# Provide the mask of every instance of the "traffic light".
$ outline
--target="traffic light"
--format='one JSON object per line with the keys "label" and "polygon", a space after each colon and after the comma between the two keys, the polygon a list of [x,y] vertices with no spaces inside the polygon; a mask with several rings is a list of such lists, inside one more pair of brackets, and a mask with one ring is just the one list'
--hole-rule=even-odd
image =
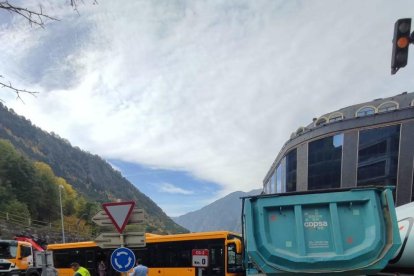
{"label": "traffic light", "polygon": [[396,21],[394,29],[393,43],[392,58],[391,70],[391,74],[395,74],[399,69],[407,65],[408,55],[408,51],[409,45],[412,39],[410,36],[411,26],[411,18],[404,18]]}

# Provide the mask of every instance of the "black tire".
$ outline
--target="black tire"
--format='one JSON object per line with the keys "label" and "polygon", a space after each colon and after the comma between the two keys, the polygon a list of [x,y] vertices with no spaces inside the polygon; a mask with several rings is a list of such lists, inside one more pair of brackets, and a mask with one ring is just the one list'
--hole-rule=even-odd
{"label": "black tire", "polygon": [[35,271],[31,271],[28,275],[29,276],[40,276],[39,272]]}

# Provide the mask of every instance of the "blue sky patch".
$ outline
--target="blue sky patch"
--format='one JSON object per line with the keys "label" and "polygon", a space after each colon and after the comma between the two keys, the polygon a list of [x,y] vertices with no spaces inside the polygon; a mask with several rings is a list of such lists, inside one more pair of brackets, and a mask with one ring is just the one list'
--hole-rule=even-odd
{"label": "blue sky patch", "polygon": [[107,161],[108,162],[143,193],[149,197],[170,216],[178,216],[199,209],[212,202],[212,195],[216,195],[221,187],[218,184],[193,177],[190,173],[183,171],[152,168],[145,166],[113,159]]}

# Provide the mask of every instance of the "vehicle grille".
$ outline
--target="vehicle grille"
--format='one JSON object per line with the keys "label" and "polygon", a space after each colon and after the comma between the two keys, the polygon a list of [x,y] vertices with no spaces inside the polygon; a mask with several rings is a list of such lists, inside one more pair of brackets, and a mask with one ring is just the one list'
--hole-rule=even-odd
{"label": "vehicle grille", "polygon": [[9,269],[11,265],[10,263],[0,263],[0,270],[9,270]]}

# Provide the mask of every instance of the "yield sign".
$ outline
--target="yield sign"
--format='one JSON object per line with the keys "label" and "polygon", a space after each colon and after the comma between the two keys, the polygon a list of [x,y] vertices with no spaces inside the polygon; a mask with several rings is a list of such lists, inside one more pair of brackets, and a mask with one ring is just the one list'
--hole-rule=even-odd
{"label": "yield sign", "polygon": [[135,201],[130,201],[126,202],[119,202],[107,203],[103,203],[102,206],[104,210],[108,216],[119,233],[122,233],[124,229],[128,222],[130,216],[135,205]]}

